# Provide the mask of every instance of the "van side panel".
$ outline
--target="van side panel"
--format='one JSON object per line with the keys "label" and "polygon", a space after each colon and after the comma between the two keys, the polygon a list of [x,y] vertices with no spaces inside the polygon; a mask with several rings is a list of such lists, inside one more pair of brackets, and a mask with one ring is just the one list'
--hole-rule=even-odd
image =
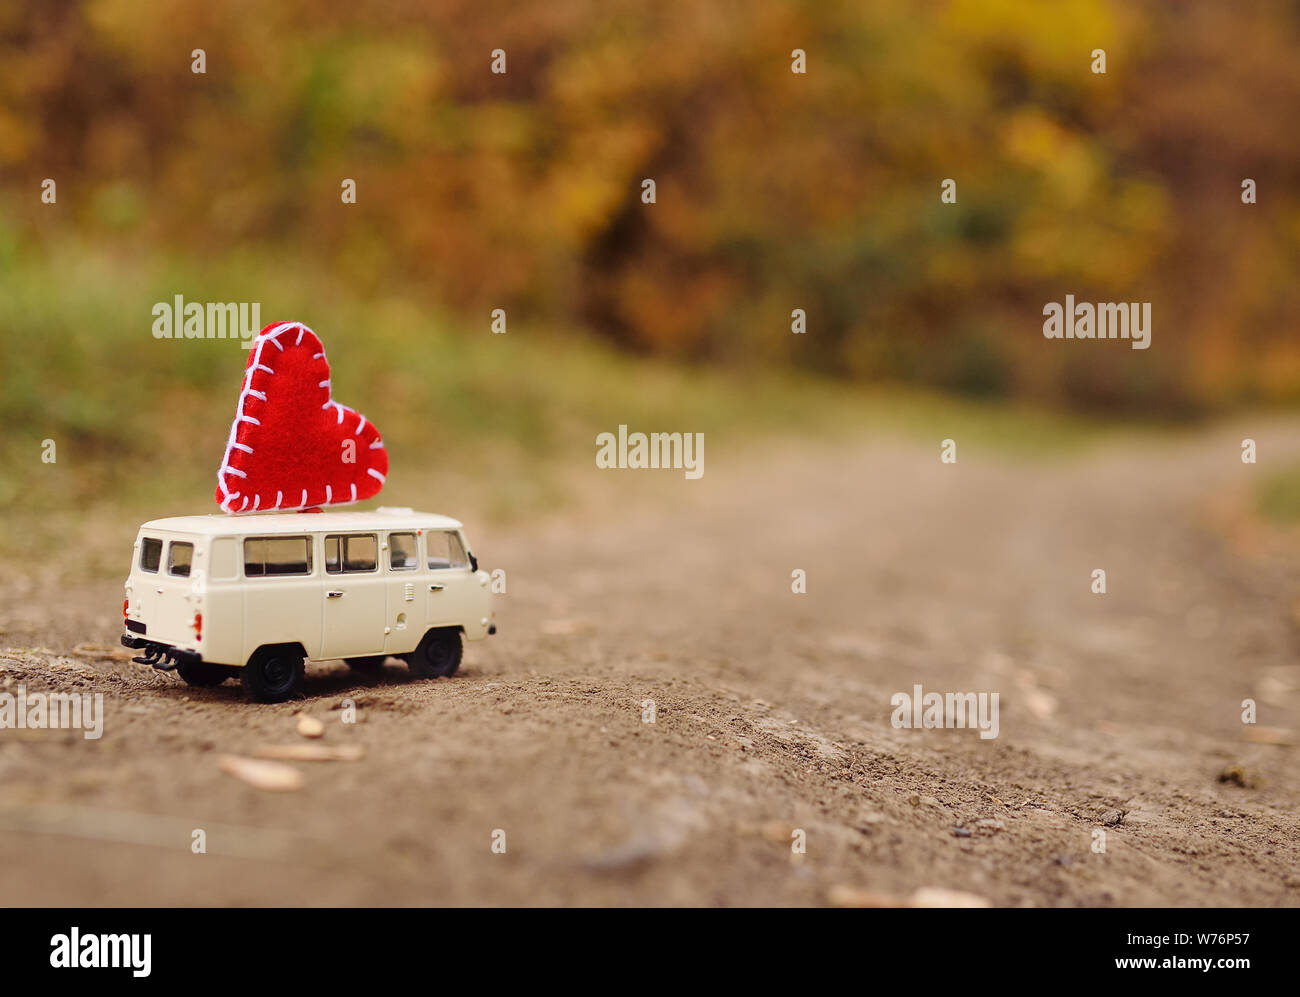
{"label": "van side panel", "polygon": [[204,592],[202,602],[203,626],[199,647],[205,660],[221,664],[240,665],[245,663],[246,657],[243,653],[244,609],[241,574],[237,559],[237,541],[230,537],[212,537],[205,561],[206,569],[203,574]]}
{"label": "van side panel", "polygon": [[[470,588],[474,595],[468,600],[467,613],[463,624],[466,640],[480,640],[487,637],[492,614],[491,576],[487,571],[480,569],[471,575],[474,585]],[[462,530],[458,531],[462,545],[466,551],[472,550]]]}
{"label": "van side panel", "polygon": [[[311,657],[330,658],[383,654],[385,650],[386,582],[383,573],[387,544],[380,545],[381,534],[377,531],[339,534],[341,540],[358,537],[373,537],[374,569],[348,571],[344,565],[338,573],[324,572],[319,597],[323,604],[323,626],[322,645],[318,654]],[[319,538],[323,548],[330,534]]]}
{"label": "van side panel", "polygon": [[397,563],[394,555],[395,537],[403,538],[408,545],[416,545],[418,536],[414,529],[389,530],[384,536],[382,567],[387,595],[387,619],[385,628],[383,652],[393,656],[407,654],[415,650],[425,633],[425,594],[429,583],[424,561],[417,546],[413,563]]}
{"label": "van side panel", "polygon": [[244,577],[239,584],[243,594],[244,620],[243,648],[240,660],[236,664],[244,665],[255,650],[263,645],[296,642],[301,643],[309,659],[320,657],[322,626],[322,541],[318,534],[311,537],[312,559],[312,572],[306,575],[270,575],[259,577]]}
{"label": "van side panel", "polygon": [[244,619],[243,652],[240,660],[233,663],[244,665],[256,649],[264,645],[296,642],[301,643],[309,659],[320,658],[322,621],[321,584],[319,577],[272,578],[250,579],[244,585]]}
{"label": "van side panel", "polygon": [[473,584],[471,588],[472,596],[468,601],[467,610],[463,623],[465,637],[469,640],[480,640],[487,637],[491,619],[492,599],[490,588],[490,575],[485,570],[480,570],[472,575]]}
{"label": "van side panel", "polygon": [[198,645],[205,660],[221,664],[242,665],[247,661],[243,653],[244,615],[243,594],[237,582],[216,580],[208,583],[204,599],[202,639]]}
{"label": "van side panel", "polygon": [[469,551],[462,534],[457,531],[442,531],[430,529],[424,535],[427,590],[425,628],[458,626],[463,628],[466,639],[477,640],[487,636],[491,606],[490,579],[485,571],[472,572],[467,564],[456,566],[443,566],[434,556],[430,545],[439,534],[451,533],[458,539],[462,551]]}

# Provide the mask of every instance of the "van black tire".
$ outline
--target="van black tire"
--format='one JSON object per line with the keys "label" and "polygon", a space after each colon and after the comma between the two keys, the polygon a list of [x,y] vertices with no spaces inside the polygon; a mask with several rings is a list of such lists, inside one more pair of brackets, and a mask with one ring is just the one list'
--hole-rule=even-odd
{"label": "van black tire", "polygon": [[282,702],[294,697],[300,691],[304,674],[304,657],[297,647],[270,646],[260,648],[251,656],[247,664],[241,671],[241,681],[246,694],[256,701],[269,703]]}
{"label": "van black tire", "polygon": [[463,634],[458,628],[443,628],[428,631],[415,651],[404,657],[411,672],[421,678],[448,677],[455,674],[460,665],[463,652]]}
{"label": "van black tire", "polygon": [[369,674],[375,674],[381,670],[386,659],[386,655],[374,655],[376,656],[352,657],[343,659],[350,668],[358,672]]}
{"label": "van black tire", "polygon": [[210,687],[220,685],[231,675],[225,666],[208,662],[197,662],[192,664],[184,663],[178,664],[176,670],[178,675],[189,685],[193,687]]}

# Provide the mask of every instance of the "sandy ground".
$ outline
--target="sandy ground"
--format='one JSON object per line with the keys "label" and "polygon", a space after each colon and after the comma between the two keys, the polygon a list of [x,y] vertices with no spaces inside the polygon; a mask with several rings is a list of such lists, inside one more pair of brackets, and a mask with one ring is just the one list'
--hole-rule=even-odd
{"label": "sandy ground", "polygon": [[[874,440],[729,455],[727,441],[710,438],[706,476],[689,482],[676,472],[585,472],[582,503],[525,528],[488,529],[452,500],[430,504],[466,519],[485,567],[507,569],[498,636],[470,646],[456,678],[417,682],[394,660],[377,680],[357,677],[337,661],[309,667],[305,699],[276,707],[246,703],[237,684],[195,691],[171,676],[84,649],[118,640],[121,581],[87,582],[66,571],[38,579],[12,564],[0,580],[0,681],[6,689],[103,692],[106,733],[96,742],[69,732],[0,731],[0,901],[6,905],[597,904],[786,905],[901,902],[931,888],[963,891],[998,905],[1294,905],[1300,902],[1300,748],[1246,740],[1241,700],[1257,699],[1260,726],[1300,729],[1296,615],[1300,557],[1240,511],[1252,469],[1239,463],[1240,437],[1256,436],[1263,462],[1298,455],[1299,427],[1276,422],[1032,463],[964,449],[945,467],[935,446]],[[265,793],[220,771],[218,756],[295,742],[299,710],[325,721],[324,744],[363,746],[362,760],[295,764],[306,780],[298,792]],[[892,728],[890,696],[920,683],[926,691],[1000,693],[1000,734]],[[1108,594],[1090,592],[1090,573],[1107,570]],[[793,569],[807,571],[807,594],[791,593]],[[191,852],[192,831],[206,831],[207,854]],[[347,698],[358,704],[359,723],[342,723]],[[493,853],[493,830],[505,831],[506,853]],[[657,722],[643,722],[644,701],[654,700]],[[121,523],[124,560],[135,524]],[[1230,765],[1244,778],[1219,781]]]}

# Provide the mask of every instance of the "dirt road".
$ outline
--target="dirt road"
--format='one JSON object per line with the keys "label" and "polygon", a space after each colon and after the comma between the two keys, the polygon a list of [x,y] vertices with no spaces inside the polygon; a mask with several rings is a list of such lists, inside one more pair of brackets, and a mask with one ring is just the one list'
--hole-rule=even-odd
{"label": "dirt road", "polygon": [[[7,904],[810,904],[904,900],[929,887],[964,891],[999,905],[1294,905],[1300,902],[1300,748],[1245,741],[1241,701],[1257,700],[1260,726],[1300,729],[1296,615],[1300,559],[1242,516],[1242,436],[1254,435],[1264,462],[1300,453],[1297,425],[1276,423],[1138,443],[1044,463],[961,449],[955,466],[938,462],[938,444],[879,440],[737,452],[711,437],[706,475],[693,482],[674,472],[584,472],[582,505],[527,528],[490,529],[452,501],[430,504],[465,518],[486,567],[507,570],[498,637],[469,646],[460,676],[421,683],[392,661],[378,680],[359,678],[337,662],[309,668],[306,699],[277,707],[246,704],[236,683],[200,691],[148,668],[74,648],[117,642],[121,582],[58,582],[11,565],[0,582],[0,679],[6,689],[103,692],[105,734],[0,731],[0,902]],[[306,783],[298,792],[263,793],[220,771],[217,757],[297,742],[294,714],[305,710],[326,722],[325,744],[363,746],[361,761],[298,764]],[[982,740],[974,730],[895,730],[889,697],[919,685],[933,692],[999,692],[1000,736]],[[1094,568],[1107,571],[1107,594],[1089,591]],[[792,570],[807,571],[807,594],[791,593]],[[193,830],[206,831],[206,855],[191,852]],[[347,698],[357,703],[360,723],[342,723]],[[505,831],[505,854],[492,851],[495,829]],[[124,559],[135,524],[121,524]],[[802,829],[807,853],[791,850]],[[1235,764],[1241,779],[1218,781]]]}

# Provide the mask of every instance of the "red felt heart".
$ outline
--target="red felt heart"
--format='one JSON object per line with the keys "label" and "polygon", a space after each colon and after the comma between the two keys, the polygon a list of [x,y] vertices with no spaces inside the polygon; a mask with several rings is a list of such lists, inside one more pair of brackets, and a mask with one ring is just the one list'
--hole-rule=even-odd
{"label": "red felt heart", "polygon": [[222,510],[229,513],[296,509],[358,502],[379,493],[388,471],[388,457],[378,430],[363,415],[332,400],[329,367],[320,338],[302,323],[269,323],[253,341],[237,409],[217,482],[215,498]]}

